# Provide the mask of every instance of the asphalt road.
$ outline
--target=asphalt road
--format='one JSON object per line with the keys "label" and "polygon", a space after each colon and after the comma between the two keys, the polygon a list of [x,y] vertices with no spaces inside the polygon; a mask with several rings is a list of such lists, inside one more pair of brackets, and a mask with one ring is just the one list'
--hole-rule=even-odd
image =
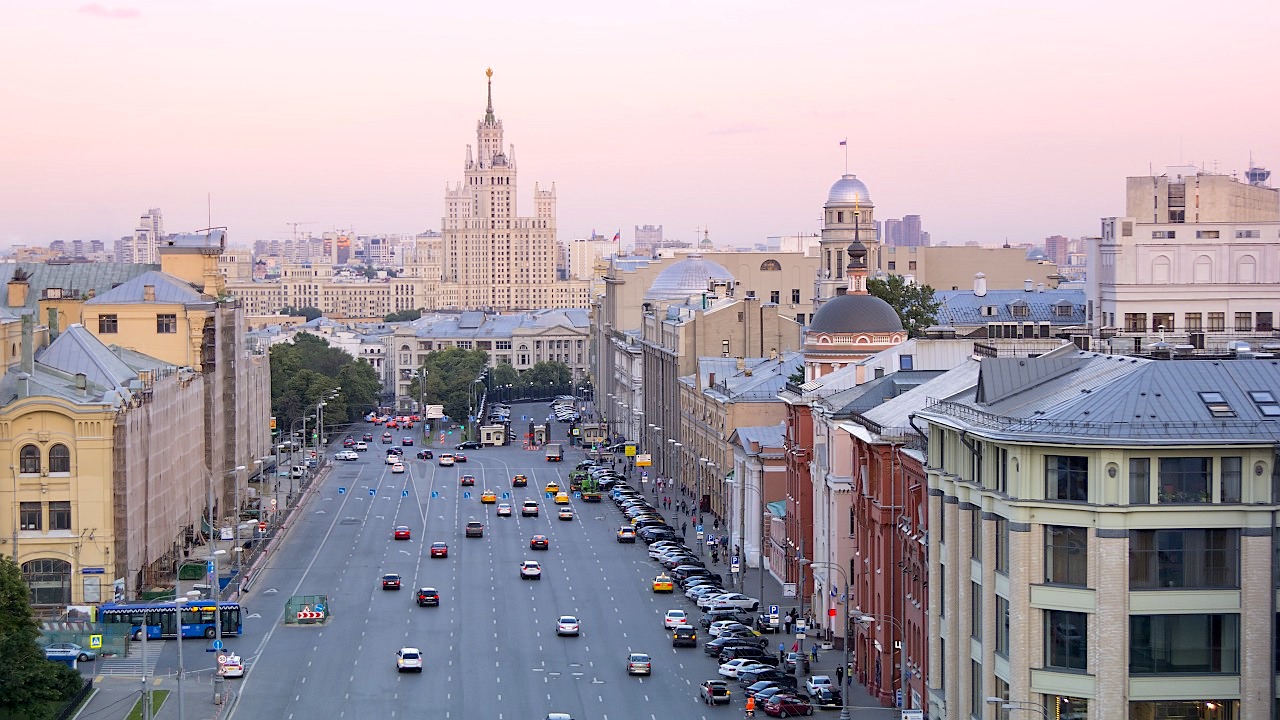
{"label": "asphalt road", "polygon": [[[468,451],[469,462],[448,468],[412,456],[419,447],[405,448],[407,473],[394,475],[384,461],[386,446],[375,442],[359,461],[339,462],[299,515],[299,520],[243,602],[254,618],[234,647],[249,663],[234,713],[235,720],[415,716],[476,719],[543,718],[547,712],[567,712],[575,718],[708,718],[736,714],[732,709],[706,707],[697,700],[697,682],[715,676],[715,664],[697,648],[674,649],[660,619],[668,608],[697,612],[682,595],[653,595],[650,584],[659,567],[647,558],[644,544],[620,545],[615,535],[622,516],[610,500],[595,505],[573,501],[574,521],[558,521],[555,506],[542,492],[545,482],[565,480],[582,453],[570,451],[562,464],[548,464],[541,453],[516,446]],[[328,594],[332,617],[326,626],[286,626],[281,622],[286,598],[296,594]],[[422,674],[396,673],[394,652],[404,645],[422,649],[426,666]],[[628,677],[624,659],[632,650],[653,655],[653,677]],[[498,518],[478,497],[488,487],[516,508],[514,517]],[[583,624],[581,637],[556,637],[556,622],[560,614],[576,614]],[[442,606],[420,608],[413,602],[415,588],[432,585],[441,592]],[[518,567],[525,558],[542,562],[543,580],[521,581]],[[399,591],[380,590],[380,574],[401,573],[405,586]],[[538,499],[543,508],[538,518],[519,517],[519,504],[526,499]],[[463,538],[463,525],[472,518],[485,523],[484,538]],[[430,559],[425,549],[436,540],[450,544],[448,559]],[[550,551],[530,551],[529,540],[535,533],[550,536]],[[393,541],[391,529],[400,523],[413,529],[412,541]],[[511,488],[511,477],[518,472],[529,476],[529,488]],[[476,475],[475,488],[459,487],[461,474]],[[556,424],[557,440],[567,426]]]}

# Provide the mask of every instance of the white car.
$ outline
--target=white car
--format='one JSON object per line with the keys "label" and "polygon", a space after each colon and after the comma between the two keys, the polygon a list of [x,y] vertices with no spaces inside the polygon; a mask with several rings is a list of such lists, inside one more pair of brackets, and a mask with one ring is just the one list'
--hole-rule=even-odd
{"label": "white car", "polygon": [[401,456],[394,454],[388,454],[385,459],[385,465],[393,465],[401,462]]}
{"label": "white car", "polygon": [[716,597],[716,604],[721,605],[730,605],[745,610],[754,611],[758,609],[760,604],[760,600],[738,593],[729,593]]}
{"label": "white car", "polygon": [[664,628],[668,630],[688,624],[688,618],[685,610],[673,609],[666,612],[663,622]]}
{"label": "white car", "polygon": [[742,624],[735,620],[722,620],[711,623],[708,629],[708,634],[713,637],[718,637],[725,628],[734,625],[738,625]]}
{"label": "white car", "polygon": [[354,450],[363,452],[368,450],[368,446],[366,442],[361,441],[354,444]]}
{"label": "white car", "polygon": [[520,573],[521,579],[530,579],[539,580],[541,576],[541,569],[540,565],[537,561],[527,560],[521,564]]}
{"label": "white car", "polygon": [[391,466],[391,472],[394,474],[400,474],[405,472],[405,467],[403,463],[398,462]]}
{"label": "white car", "polygon": [[696,600],[709,594],[714,595],[722,593],[722,589],[714,585],[701,585],[690,587],[685,593],[686,597],[692,600]]}
{"label": "white car", "polygon": [[725,603],[721,603],[717,601],[719,597],[732,593],[718,592],[720,593],[710,593],[700,596],[696,601],[696,605],[701,609],[705,611],[712,606],[721,605],[728,605]]}
{"label": "white car", "polygon": [[422,655],[419,649],[411,647],[403,647],[396,652],[396,664],[398,672],[417,672],[421,673],[423,669]]}
{"label": "white car", "polygon": [[835,690],[836,686],[831,678],[825,675],[815,675],[806,680],[806,690],[810,697],[816,696],[820,689]]}
{"label": "white car", "polygon": [[355,452],[351,450],[345,450],[335,453],[335,459],[347,461],[359,459],[359,455]]}
{"label": "white car", "polygon": [[649,546],[648,554],[651,559],[657,559],[666,553],[674,549],[674,546],[655,543]]}
{"label": "white car", "polygon": [[559,617],[557,627],[557,636],[568,635],[572,635],[576,636],[580,634],[580,626],[578,618],[566,615]]}
{"label": "white car", "polygon": [[745,667],[760,665],[758,661],[754,659],[744,658],[738,658],[727,662],[719,666],[719,675],[733,679],[737,679],[739,671]]}
{"label": "white car", "polygon": [[455,463],[454,455],[449,453],[442,453],[438,458],[438,466],[453,466]]}

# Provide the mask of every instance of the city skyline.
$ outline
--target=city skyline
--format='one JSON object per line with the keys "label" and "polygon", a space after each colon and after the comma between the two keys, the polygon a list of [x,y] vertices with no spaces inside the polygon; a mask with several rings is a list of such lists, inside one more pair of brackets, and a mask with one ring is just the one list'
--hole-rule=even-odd
{"label": "city skyline", "polygon": [[[314,233],[345,227],[367,235],[440,230],[444,195],[485,104],[485,68],[494,68],[494,105],[524,166],[516,212],[531,211],[533,183],[558,188],[559,240],[621,230],[627,245],[634,225],[662,224],[668,239],[694,241],[701,228],[720,246],[755,244],[770,235],[816,232],[826,190],[844,171],[846,138],[849,170],[866,183],[882,216],[923,215],[936,245],[1041,243],[1047,236],[1097,234],[1100,217],[1124,213],[1123,178],[1182,164],[1242,175],[1251,154],[1259,166],[1280,166],[1280,143],[1268,125],[1280,101],[1267,85],[1275,59],[1262,44],[1242,41],[1280,31],[1280,17],[1260,1],[1217,6],[1210,15],[1191,2],[1029,7],[1001,2],[962,8],[931,2],[892,8],[816,3],[800,16],[772,6],[652,4],[642,18],[577,2],[547,8],[497,2],[478,10],[387,5],[222,2],[216,11],[156,2],[54,3],[0,7],[11,36],[0,48],[7,66],[28,68],[0,79],[0,94],[15,111],[1,117],[0,245],[115,238],[130,234],[141,212],[159,206],[171,233],[203,228],[208,212],[237,245],[287,237],[294,222]],[[1193,112],[1183,104],[1194,87],[1197,108],[1234,107],[1248,112]],[[1189,55],[1178,50],[1217,41],[1224,52]]]}

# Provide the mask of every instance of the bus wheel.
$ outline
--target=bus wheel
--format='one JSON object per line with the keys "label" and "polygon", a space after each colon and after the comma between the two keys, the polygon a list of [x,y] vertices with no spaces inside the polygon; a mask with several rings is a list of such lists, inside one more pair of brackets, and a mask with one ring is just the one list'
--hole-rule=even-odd
{"label": "bus wheel", "polygon": [[205,629],[204,636],[208,639],[212,639],[216,636],[215,628],[211,627]]}

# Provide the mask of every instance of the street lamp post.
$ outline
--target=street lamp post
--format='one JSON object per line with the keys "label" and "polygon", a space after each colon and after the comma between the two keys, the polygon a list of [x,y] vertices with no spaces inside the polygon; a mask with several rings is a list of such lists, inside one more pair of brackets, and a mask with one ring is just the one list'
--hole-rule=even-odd
{"label": "street lamp post", "polygon": [[[746,540],[745,511],[747,491],[754,493],[761,506],[760,514],[762,526],[758,546],[758,567],[760,574],[760,590],[759,597],[763,598],[764,592],[763,543],[763,500],[761,487],[753,485],[748,487],[744,478],[740,483],[735,480],[725,479],[724,482],[732,487],[739,486],[743,489],[740,495],[735,495],[734,500],[737,505],[739,524],[738,542],[742,549],[742,563],[746,565]],[[745,571],[740,576],[739,588],[744,585],[745,577]]]}
{"label": "street lamp post", "polygon": [[[238,548],[241,547],[240,536],[241,514],[240,499],[239,487],[240,489],[240,474],[248,469],[243,465],[237,465],[234,470],[234,513],[233,517],[234,529],[234,547]],[[238,554],[234,566],[234,571],[238,574],[241,569],[239,563]]]}
{"label": "street lamp post", "polygon": [[1037,712],[1043,717],[1048,718],[1048,710],[1042,705],[1038,703],[1027,701],[1014,701],[994,696],[985,697],[985,702],[990,705],[994,705],[1000,710],[1006,711],[1005,716],[1014,711]]}
{"label": "street lamp post", "polygon": [[[850,598],[849,590],[850,586],[848,575],[843,567],[831,562],[801,559],[801,568],[805,565],[822,566],[838,572],[843,582],[844,591],[845,609],[843,620],[844,627],[843,648],[843,663],[846,679],[848,676],[849,664],[849,614],[847,609]],[[850,720],[850,714],[848,702],[848,693],[845,687],[841,687],[841,712],[838,720]]]}
{"label": "street lamp post", "polygon": [[199,591],[192,590],[184,595],[175,597],[175,602],[177,617],[178,639],[177,645],[178,665],[177,674],[178,692],[178,720],[185,720],[185,706],[183,686],[185,671],[183,651],[183,640],[182,621],[184,606],[189,600],[197,599]]}
{"label": "street lamp post", "polygon": [[902,710],[910,709],[911,704],[908,685],[907,670],[906,634],[902,625],[894,618],[890,616],[871,614],[862,614],[857,621],[862,624],[869,624],[877,621],[886,622],[896,628],[900,636],[899,659],[899,689],[901,696]]}

